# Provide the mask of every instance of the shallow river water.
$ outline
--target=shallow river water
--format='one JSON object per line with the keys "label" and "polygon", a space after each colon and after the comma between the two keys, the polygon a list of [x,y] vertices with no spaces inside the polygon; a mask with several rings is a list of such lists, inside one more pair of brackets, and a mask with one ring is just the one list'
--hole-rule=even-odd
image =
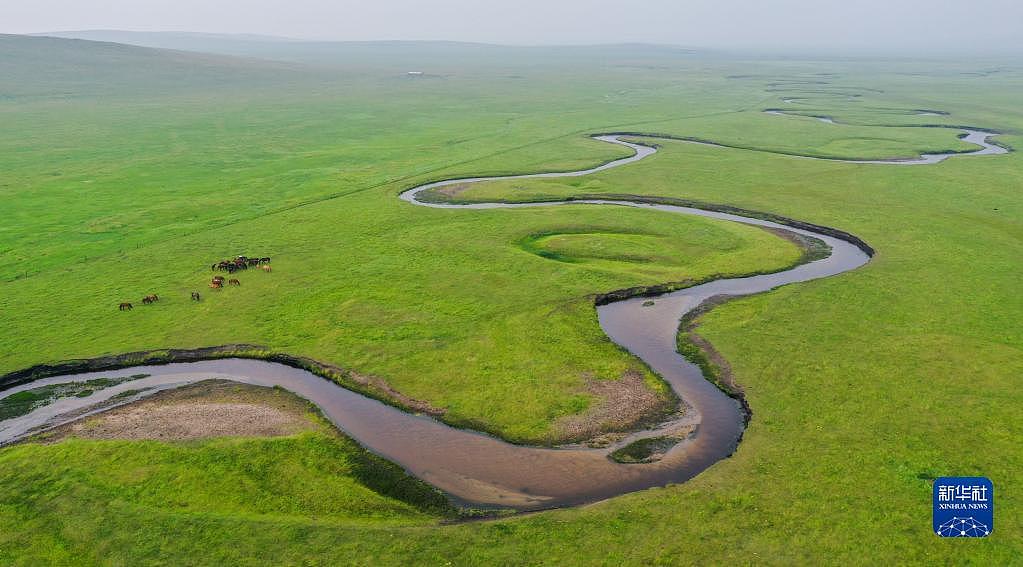
{"label": "shallow river water", "polygon": [[[763,220],[679,206],[642,204],[610,200],[571,201],[572,205],[646,208],[784,230],[822,240],[832,249],[829,257],[774,274],[720,280],[658,296],[651,307],[642,304],[650,298],[636,298],[597,307],[599,322],[609,338],[643,360],[670,384],[687,405],[686,414],[663,427],[687,424],[696,426],[696,434],[672,448],[658,463],[619,464],[606,457],[612,449],[639,438],[658,435],[658,430],[637,431],[613,447],[598,449],[575,447],[555,449],[514,445],[484,434],[450,427],[432,418],[410,414],[351,391],[309,372],[278,364],[253,360],[230,359],[136,367],[115,371],[52,377],[9,389],[4,395],[49,384],[144,373],[152,375],[98,391],[89,396],[66,398],[37,409],[25,416],[0,422],[0,444],[15,441],[28,434],[71,421],[105,400],[127,403],[154,392],[216,377],[263,386],[281,386],[316,403],[330,420],[365,447],[405,467],[409,472],[450,494],[458,503],[483,507],[506,507],[526,510],[579,504],[641,489],[685,481],[734,451],[744,429],[744,412],[737,402],[703,378],[700,369],[676,353],[676,337],[680,318],[703,301],[720,294],[745,295],[766,291],[787,284],[823,278],[854,269],[870,260],[866,253],[848,241]],[[403,192],[400,198],[418,206],[467,209],[517,208],[566,205],[570,203],[477,204],[459,205],[420,202],[417,197],[422,191],[446,185],[482,181],[495,178],[467,178],[427,184]],[[585,175],[641,160],[657,151],[652,147],[628,142],[615,135],[596,136],[597,140],[628,146],[636,154],[590,169],[575,172],[513,176],[509,178],[561,177]]]}

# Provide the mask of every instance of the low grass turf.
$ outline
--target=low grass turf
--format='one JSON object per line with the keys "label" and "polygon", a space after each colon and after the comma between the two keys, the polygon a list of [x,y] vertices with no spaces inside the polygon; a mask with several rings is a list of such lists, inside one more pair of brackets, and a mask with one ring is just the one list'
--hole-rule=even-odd
{"label": "low grass turf", "polygon": [[[198,442],[119,441],[67,440],[51,445],[28,444],[6,449],[0,455],[0,526],[0,562],[7,564],[78,564],[101,560],[109,563],[138,564],[169,557],[182,542],[174,527],[194,523],[229,521],[247,525],[345,527],[431,524],[450,512],[444,498],[394,465],[369,453],[347,438],[323,432],[308,432],[293,436],[267,439],[221,439]],[[242,560],[251,556],[251,549],[222,547],[198,562]],[[278,535],[271,530],[258,540],[270,550]],[[140,548],[124,547],[126,540],[143,537]]]}
{"label": "low grass turf", "polygon": [[[1007,131],[1002,141],[1021,148],[1023,74],[1015,62],[820,62],[745,60],[628,51],[553,57],[541,52],[487,61],[446,59],[444,77],[413,83],[363,64],[346,76],[344,63],[287,77],[249,66],[231,81],[165,81],[165,92],[148,91],[129,75],[105,85],[49,83],[33,90],[29,71],[1,85],[0,186],[6,221],[0,229],[0,369],[9,370],[48,360],[161,347],[255,341],[382,376],[403,392],[447,408],[451,419],[490,428],[512,439],[548,440],[558,417],[586,409],[580,378],[586,371],[609,380],[636,363],[602,337],[587,295],[620,287],[783,266],[798,253],[792,245],[756,229],[638,210],[579,206],[511,211],[437,211],[399,203],[395,194],[417,182],[451,176],[581,167],[619,156],[622,150],[585,139],[582,134],[620,129],[692,136],[775,151],[848,157],[890,157],[962,147],[951,130],[879,127],[874,124],[965,124]],[[660,153],[641,163],[580,179],[495,183],[472,189],[459,198],[548,198],[579,194],[634,194],[684,197],[775,213],[851,231],[879,250],[870,264],[854,272],[726,304],[706,315],[699,330],[727,357],[755,413],[737,454],[682,485],[619,497],[594,506],[484,523],[443,525],[414,511],[373,518],[370,509],[331,506],[361,493],[349,470],[328,466],[344,456],[310,440],[223,442],[188,449],[196,459],[158,445],[77,442],[2,449],[1,551],[9,562],[127,563],[168,562],[611,564],[933,562],[1011,564],[1021,555],[1019,378],[1022,374],[1023,167],[1018,153],[918,167],[853,165],[664,141]],[[941,541],[930,532],[930,478],[971,473],[992,477],[998,498],[994,532],[984,541]],[[242,285],[189,304],[187,292],[205,285],[209,262],[243,252],[274,256],[274,274],[242,274]],[[181,466],[173,497],[155,480],[133,488],[115,470],[147,460]],[[290,480],[205,488],[206,474],[224,459],[258,478]],[[850,126],[759,113],[783,105],[837,117]],[[118,314],[116,303],[159,292],[161,304]],[[138,78],[156,64],[118,60]],[[950,111],[950,116],[922,117],[906,112],[920,107]]]}
{"label": "low grass turf", "polygon": [[[134,564],[159,560],[176,539],[153,534],[142,553],[134,550],[124,554],[109,543],[152,520],[172,525],[198,516],[271,524],[306,523],[344,526],[429,525],[441,518],[455,519],[459,514],[443,494],[338,432],[311,404],[287,391],[210,381],[155,395],[144,404],[241,403],[265,405],[296,418],[298,432],[281,437],[223,437],[200,440],[94,440],[70,430],[49,431],[0,453],[0,518],[6,529],[0,532],[0,563],[80,564],[91,560]],[[104,510],[118,516],[104,521],[104,526],[90,526],[84,517],[64,523],[85,510]],[[245,559],[238,549],[217,551],[217,561],[232,562]],[[40,504],[56,515],[51,521],[35,515]],[[105,543],[95,547],[80,545],[83,535]],[[18,530],[7,530],[6,526],[21,524]],[[105,415],[88,418],[98,423]],[[173,423],[166,434],[174,437]]]}

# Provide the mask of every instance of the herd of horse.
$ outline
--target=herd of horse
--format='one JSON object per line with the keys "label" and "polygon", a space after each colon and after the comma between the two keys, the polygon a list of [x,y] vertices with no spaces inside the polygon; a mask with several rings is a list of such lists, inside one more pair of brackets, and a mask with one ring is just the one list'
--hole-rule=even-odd
{"label": "herd of horse", "polygon": [[[271,273],[270,257],[255,257],[239,256],[232,260],[224,260],[211,265],[211,271],[225,271],[230,274],[253,267],[257,267],[267,273]],[[214,275],[209,285],[210,289],[221,290],[225,285],[236,286],[241,286],[240,280],[233,278],[228,279],[220,275]],[[155,294],[149,294],[142,299],[143,304],[148,305],[159,301],[159,297]],[[119,304],[119,311],[129,311],[134,308],[131,302],[123,302]],[[190,298],[194,301],[201,301],[201,296],[197,291],[193,291]]]}
{"label": "herd of horse", "polygon": [[231,274],[237,271],[244,270],[250,267],[261,266],[269,266],[271,257],[255,257],[239,256],[232,260],[223,260],[210,266],[212,271],[225,271]]}

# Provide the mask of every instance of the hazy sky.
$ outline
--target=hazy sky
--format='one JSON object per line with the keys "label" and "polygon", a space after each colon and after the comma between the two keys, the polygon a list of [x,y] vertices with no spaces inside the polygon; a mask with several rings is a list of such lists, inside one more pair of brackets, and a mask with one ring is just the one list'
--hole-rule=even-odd
{"label": "hazy sky", "polygon": [[1023,0],[498,0],[371,0],[362,2],[333,0],[0,0],[0,33],[25,33],[60,30],[109,29],[187,31],[268,34],[303,38],[349,40],[396,39],[435,39],[524,44],[642,42],[715,47],[821,47],[870,49],[883,48],[922,50],[960,46],[1007,48],[1023,52]]}

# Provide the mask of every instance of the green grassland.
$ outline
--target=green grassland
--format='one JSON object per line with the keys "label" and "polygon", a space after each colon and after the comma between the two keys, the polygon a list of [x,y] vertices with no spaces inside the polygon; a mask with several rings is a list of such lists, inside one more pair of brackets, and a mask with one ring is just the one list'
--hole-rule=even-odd
{"label": "green grassland", "polygon": [[[621,211],[580,206],[567,209],[466,214],[459,211],[424,211],[390,198],[350,198],[294,210],[233,228],[235,249],[273,250],[273,274],[252,270],[238,276],[242,287],[214,291],[205,289],[210,261],[232,254],[211,235],[198,235],[72,266],[62,274],[42,274],[7,283],[9,301],[23,306],[7,319],[19,333],[9,336],[7,369],[38,363],[41,349],[50,349],[42,360],[95,356],[103,353],[248,342],[327,361],[383,378],[406,394],[449,410],[446,419],[494,431],[510,439],[538,442],[557,440],[556,418],[586,410],[590,402],[585,378],[615,379],[638,365],[609,342],[597,325],[591,294],[637,285],[781,268],[799,259],[798,249],[764,231],[634,210]],[[661,270],[618,260],[569,265],[522,251],[516,243],[534,232],[587,232],[644,231],[664,237],[686,231],[683,241],[710,255]],[[125,313],[117,312],[118,301],[153,292],[161,294],[161,302]],[[199,288],[205,299],[196,305],[188,294]],[[52,313],[65,314],[55,326]]]}
{"label": "green grassland", "polygon": [[[613,379],[639,363],[609,343],[596,324],[591,295],[628,286],[779,269],[799,258],[794,245],[758,229],[649,211],[590,206],[488,211],[429,210],[402,203],[395,195],[418,182],[454,176],[573,169],[619,157],[622,149],[586,139],[585,133],[620,130],[688,136],[774,152],[858,158],[890,157],[965,147],[952,131],[879,125],[965,124],[1004,130],[1001,142],[1023,148],[1022,73],[1012,63],[758,61],[625,49],[595,54],[446,55],[441,78],[416,81],[400,77],[399,59],[307,67],[203,58],[203,65],[223,66],[222,81],[171,73],[149,51],[120,53],[121,72],[101,84],[33,83],[29,69],[0,78],[0,192],[6,220],[0,225],[0,372],[40,362],[152,348],[254,342],[380,376],[402,392],[445,408],[450,419],[528,442],[556,440],[558,418],[588,408],[583,376]],[[367,490],[345,466],[345,451],[320,438],[220,441],[194,445],[76,441],[0,449],[0,557],[10,563],[302,563],[607,564],[939,562],[1009,564],[1023,552],[1019,407],[1023,357],[1023,263],[1023,168],[1019,154],[957,159],[929,167],[855,165],[661,140],[661,151],[643,162],[583,178],[495,182],[468,189],[458,199],[525,199],[628,194],[692,199],[775,213],[854,232],[879,251],[871,263],[855,272],[725,304],[704,317],[698,330],[727,358],[754,411],[739,452],[683,485],[645,491],[582,508],[455,526]],[[930,531],[930,478],[973,474],[991,476],[998,494],[995,530],[984,542],[940,541]],[[211,261],[249,252],[274,256],[274,273],[244,273],[238,289],[205,293]],[[789,97],[808,113],[833,115],[849,126],[760,113]],[[119,314],[116,303],[159,292],[161,303]],[[156,66],[167,80],[157,89],[140,80]],[[206,485],[226,464],[238,482]],[[914,116],[904,109],[949,110],[950,116]],[[187,301],[193,288],[205,294],[199,305]],[[103,66],[104,55],[73,67]]]}
{"label": "green grassland", "polygon": [[[387,76],[381,86],[321,78],[322,88],[356,90],[321,101],[295,91],[227,107],[215,94],[184,93],[170,99],[137,97],[102,104],[95,97],[56,106],[52,101],[13,103],[6,109],[15,131],[29,136],[5,138],[10,223],[2,234],[3,309],[10,329],[1,339],[0,369],[9,371],[39,362],[139,350],[248,342],[319,359],[383,378],[404,393],[448,410],[445,419],[527,442],[560,442],[557,418],[585,411],[593,402],[585,379],[615,379],[638,364],[611,344],[596,325],[591,295],[620,288],[782,269],[800,257],[795,246],[757,229],[672,215],[587,207],[474,214],[418,209],[394,198],[399,188],[445,174],[577,168],[623,155],[622,150],[572,134],[551,140],[550,126],[520,112],[527,131],[506,135],[509,104],[524,105],[515,92],[498,101],[504,109],[489,116],[454,97],[462,86],[396,84]],[[599,233],[640,232],[666,239],[682,233],[689,257],[667,265],[612,260],[570,266],[523,251],[516,243],[533,233],[591,231],[593,242],[608,240]],[[244,273],[240,288],[214,292],[205,288],[211,262],[241,253],[274,257],[274,274]],[[115,306],[151,293],[162,296],[158,305],[121,314]],[[493,144],[507,136],[522,145],[514,149]],[[569,117],[560,116],[562,129],[581,127]],[[188,299],[194,289],[206,295],[198,306]],[[98,104],[95,117],[71,114]],[[153,54],[146,50],[138,72],[143,74]],[[48,148],[49,160],[39,160],[33,148]],[[312,79],[304,78],[289,86],[300,92]],[[572,99],[563,95],[552,106],[568,106]],[[665,388],[648,372],[651,388]],[[465,88],[483,89],[474,77]],[[441,175],[436,161],[450,165]],[[466,155],[483,156],[469,165]],[[391,97],[378,103],[381,89]]]}
{"label": "green grassland", "polygon": [[[251,525],[336,527],[342,529],[370,527],[429,525],[452,513],[443,497],[393,464],[366,451],[347,438],[325,431],[314,431],[287,437],[263,439],[227,438],[196,442],[66,440],[52,445],[28,444],[6,449],[0,456],[0,482],[4,495],[0,508],[0,562],[7,564],[80,564],[101,559],[107,563],[136,564],[151,562],[175,553],[185,537],[172,531],[197,519],[203,523],[228,521]],[[238,562],[253,557],[251,549],[226,544],[197,562]],[[249,542],[271,550],[280,535],[271,530]],[[92,542],[88,548],[81,546],[83,539]],[[134,539],[141,548],[127,543]]]}

